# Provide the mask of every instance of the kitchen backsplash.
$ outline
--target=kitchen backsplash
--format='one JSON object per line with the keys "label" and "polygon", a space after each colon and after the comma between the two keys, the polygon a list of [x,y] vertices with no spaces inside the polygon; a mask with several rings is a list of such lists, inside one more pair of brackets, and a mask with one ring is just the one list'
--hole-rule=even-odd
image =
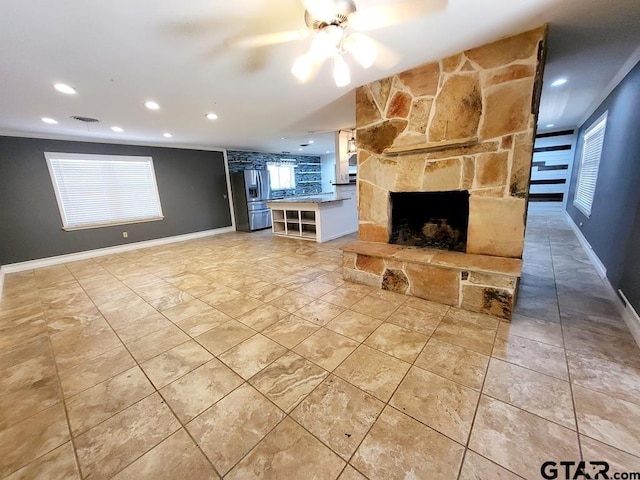
{"label": "kitchen backsplash", "polygon": [[319,156],[304,156],[289,154],[288,155],[265,153],[227,150],[227,157],[230,172],[234,172],[253,169],[266,169],[269,162],[277,162],[286,159],[295,161],[295,172],[296,188],[287,190],[272,190],[272,197],[284,197],[306,195],[321,193],[322,185],[321,180],[321,160]]}

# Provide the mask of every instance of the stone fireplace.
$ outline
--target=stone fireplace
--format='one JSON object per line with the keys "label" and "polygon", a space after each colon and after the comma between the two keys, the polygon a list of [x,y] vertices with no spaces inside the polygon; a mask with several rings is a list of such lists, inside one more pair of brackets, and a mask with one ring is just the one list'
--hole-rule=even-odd
{"label": "stone fireplace", "polygon": [[453,251],[466,252],[466,246],[469,210],[469,191],[453,191],[449,192],[390,192],[391,221],[389,243],[401,245],[436,248]]}
{"label": "stone fireplace", "polygon": [[475,311],[510,318],[516,296],[524,241],[527,200],[544,53],[545,27],[479,47],[360,87],[356,90],[356,115],[358,150],[358,187],[359,241],[344,247],[344,275],[346,279]]}

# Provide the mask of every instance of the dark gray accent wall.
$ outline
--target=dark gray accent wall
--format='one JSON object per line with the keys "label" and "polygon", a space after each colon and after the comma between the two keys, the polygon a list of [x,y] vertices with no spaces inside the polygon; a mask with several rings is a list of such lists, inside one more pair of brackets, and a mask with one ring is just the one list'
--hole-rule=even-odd
{"label": "dark gray accent wall", "polygon": [[321,193],[322,189],[321,168],[321,160],[319,156],[307,156],[284,154],[277,154],[227,150],[227,156],[230,172],[234,172],[251,169],[267,169],[267,162],[276,162],[282,159],[293,159],[296,161],[295,172],[296,188],[291,190],[276,190],[272,191],[272,196],[277,197],[284,197],[306,195]]}
{"label": "dark gray accent wall", "polygon": [[[223,153],[211,151],[39,139],[11,137],[0,137],[0,265],[160,238],[231,226],[231,215],[229,207]],[[48,151],[53,152],[142,156],[152,156],[164,219],[160,221],[69,231],[62,230],[62,223],[44,154]],[[122,237],[122,231],[128,231],[128,239]]]}
{"label": "dark gray accent wall", "polygon": [[633,230],[630,239],[628,243],[623,270],[620,282],[620,287],[629,301],[634,307],[636,312],[640,313],[640,203],[637,207]]}
{"label": "dark gray accent wall", "polygon": [[[640,297],[637,286],[632,293],[627,287],[640,284],[640,257],[638,253],[640,243],[632,244],[632,232],[638,230],[640,194],[640,62],[632,70],[614,90],[580,129],[567,205],[567,211],[579,227],[596,254],[607,269],[607,275],[610,282],[615,289],[621,288],[629,298],[635,298],[632,302],[636,310],[640,310]],[[598,178],[591,215],[587,217],[573,205],[584,132],[607,110],[608,117]],[[624,272],[624,285],[621,281]]]}

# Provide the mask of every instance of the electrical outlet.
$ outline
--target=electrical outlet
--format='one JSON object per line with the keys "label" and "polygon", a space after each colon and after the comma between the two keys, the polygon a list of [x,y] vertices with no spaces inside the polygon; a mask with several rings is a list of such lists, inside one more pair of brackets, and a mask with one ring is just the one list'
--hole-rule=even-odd
{"label": "electrical outlet", "polygon": [[128,238],[128,232],[125,231],[123,232],[122,233],[123,238]]}

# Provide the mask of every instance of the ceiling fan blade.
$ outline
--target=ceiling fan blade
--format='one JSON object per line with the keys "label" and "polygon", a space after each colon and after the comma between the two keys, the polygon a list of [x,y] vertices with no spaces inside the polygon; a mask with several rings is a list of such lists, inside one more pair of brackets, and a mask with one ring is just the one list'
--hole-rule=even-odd
{"label": "ceiling fan blade", "polygon": [[292,64],[291,72],[296,79],[301,83],[308,83],[316,77],[321,65],[321,62],[317,62],[307,53],[297,58],[293,65]]}
{"label": "ceiling fan blade", "polygon": [[363,31],[367,31],[385,27],[401,23],[432,13],[443,11],[447,5],[447,0],[404,0],[404,1],[376,6],[357,11],[349,16],[349,26],[356,30]]}
{"label": "ceiling fan blade", "polygon": [[397,65],[401,62],[402,57],[399,53],[380,42],[373,39],[371,39],[377,50],[377,56],[374,65],[382,69],[387,70],[393,69]]}
{"label": "ceiling fan blade", "polygon": [[298,30],[295,30],[248,36],[229,40],[227,44],[232,47],[242,49],[247,49],[267,46],[306,38],[310,32],[308,29],[302,29]]}
{"label": "ceiling fan blade", "polygon": [[362,67],[367,68],[374,64],[379,67],[385,70],[391,69],[399,63],[402,57],[399,53],[380,42],[372,38],[361,33],[356,32],[349,35],[342,44],[345,50],[354,56],[354,58]]}

